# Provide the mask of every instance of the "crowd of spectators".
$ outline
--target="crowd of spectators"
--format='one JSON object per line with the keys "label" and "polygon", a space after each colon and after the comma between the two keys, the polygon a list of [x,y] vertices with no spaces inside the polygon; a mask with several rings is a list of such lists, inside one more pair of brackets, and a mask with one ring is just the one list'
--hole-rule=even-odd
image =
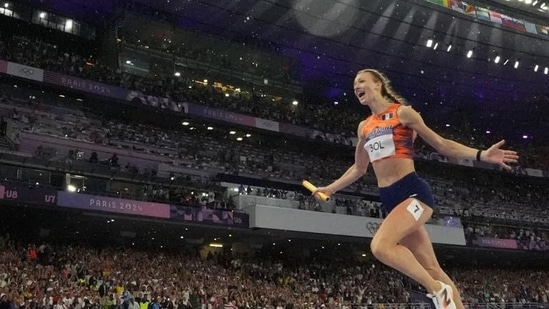
{"label": "crowd of spectators", "polygon": [[[0,88],[4,90],[4,94],[9,93],[9,97],[4,97],[5,106],[3,112],[16,121],[20,129],[31,132],[65,137],[97,144],[167,157],[177,165],[184,165],[194,168],[214,168],[239,175],[252,174],[258,176],[289,180],[302,179],[312,179],[318,181],[325,181],[333,176],[334,172],[330,172],[313,160],[307,160],[295,148],[285,152],[267,152],[268,146],[248,143],[223,138],[213,132],[197,132],[184,127],[169,130],[149,125],[137,123],[126,123],[108,116],[88,113],[87,115],[72,115],[80,112],[69,112],[61,117],[48,108],[47,104],[41,104],[41,110],[37,111],[36,103],[28,100],[28,94],[34,91],[30,89],[21,90],[2,84]],[[73,162],[79,150],[64,152],[59,148],[56,154],[49,153],[51,159],[67,159]],[[119,155],[116,164],[128,170],[134,170],[140,164],[130,163]],[[372,182],[353,185],[352,190],[359,191],[363,190],[372,191],[375,187]],[[112,165],[112,154],[101,154],[96,152],[98,162],[108,162]],[[344,170],[346,162],[334,162],[334,171]],[[96,161],[95,154],[89,161]],[[38,90],[36,96],[44,96]]]}
{"label": "crowd of spectators", "polygon": [[[86,53],[75,48],[64,50],[53,42],[48,42],[46,38],[17,37],[13,36],[0,40],[0,58],[44,69],[67,74],[141,92],[145,94],[169,99],[170,102],[189,102],[281,122],[294,124],[345,137],[356,137],[356,125],[365,117],[364,110],[360,111],[354,108],[301,102],[297,107],[290,103],[293,99],[275,98],[267,94],[261,93],[253,93],[249,96],[237,93],[227,96],[219,89],[214,87],[211,82],[206,85],[194,82],[196,78],[189,75],[177,77],[169,74],[165,76],[137,76],[122,72],[120,68],[112,68],[104,64],[92,55],[82,56]],[[533,168],[549,169],[549,165],[544,155],[543,149],[526,145],[512,145],[516,148],[525,148],[521,153],[521,165]],[[462,134],[444,126],[435,129],[445,136],[478,147],[487,147],[494,141],[488,136],[479,134],[473,140],[466,134]],[[172,108],[167,105],[159,104],[163,108]]]}
{"label": "crowd of spectators", "polygon": [[352,137],[356,135],[355,128],[362,116],[356,113],[332,112],[334,107],[311,104],[301,104],[296,107],[291,104],[292,100],[286,99],[276,99],[272,96],[260,93],[254,93],[249,96],[236,93],[232,96],[227,97],[210,83],[203,85],[194,82],[191,76],[176,77],[171,75],[167,76],[142,77],[125,73],[120,69],[114,69],[102,63],[91,55],[84,56],[76,50],[63,50],[57,45],[48,41],[44,38],[13,38],[8,40],[0,41],[0,58],[11,61],[56,72],[62,73],[141,92],[145,94],[166,98],[176,102],[190,102],[208,106],[255,116],[266,119],[295,124],[313,128],[326,132]]}
{"label": "crowd of spectators", "polygon": [[[24,124],[22,129],[32,132],[55,135],[133,151],[155,154],[169,158],[173,164],[194,168],[215,168],[230,174],[257,176],[285,180],[309,179],[317,183],[326,183],[337,177],[351,163],[349,159],[331,160],[331,169],[322,168],[325,157],[308,156],[306,160],[299,149],[287,149],[283,152],[271,152],[249,143],[220,139],[216,136],[185,130],[169,130],[159,127],[136,123],[127,123],[102,115],[72,110],[69,118],[50,112],[36,112],[51,102],[28,99],[27,91],[19,97],[12,88],[5,101],[12,120]],[[270,96],[258,95],[253,97],[237,96],[226,96],[210,84],[204,86],[194,82],[188,77],[138,77],[104,65],[92,55],[85,57],[79,49],[66,50],[44,39],[11,36],[0,40],[0,57],[12,61],[139,91],[157,96],[168,97],[175,101],[187,101],[279,121],[297,124],[347,136],[354,136],[354,128],[361,117],[356,113],[343,110],[334,113],[334,107],[301,104],[297,107],[273,101]],[[463,177],[455,177],[456,169],[440,176],[441,169],[426,167],[424,172],[432,184],[442,214],[487,217],[510,220],[546,223],[543,197],[545,190],[542,183],[526,181],[524,177],[511,177],[487,176],[477,171],[473,179],[469,179],[471,172],[462,173]],[[103,163],[130,173],[143,173],[155,176],[156,170],[142,167],[128,159],[112,153],[108,154],[93,152],[88,160],[91,164]],[[46,159],[59,159],[59,155],[69,163],[78,160],[78,148],[67,152],[49,147],[36,149],[36,154]],[[189,200],[171,189],[154,189],[147,198]],[[358,193],[376,193],[375,179],[371,176],[349,188]],[[306,201],[298,198],[300,208],[318,210],[319,206],[314,200]],[[356,208],[348,204],[344,206],[349,213],[357,213]],[[540,158],[536,151],[528,151],[524,156]],[[422,145],[418,150],[418,157],[424,155],[427,151]],[[191,201],[199,203],[204,200],[199,197],[191,197]],[[542,159],[539,164],[528,167],[545,167]]]}
{"label": "crowd of spectators", "polygon": [[[331,159],[331,169],[325,169],[322,163],[328,158],[318,155],[303,156],[304,144],[298,150],[288,147],[282,152],[273,152],[270,147],[263,147],[252,142],[225,139],[209,131],[191,130],[185,128],[168,130],[157,126],[135,123],[125,123],[114,118],[110,118],[87,112],[72,112],[62,117],[55,114],[44,103],[39,113],[16,88],[4,86],[1,87],[11,96],[5,100],[5,113],[11,113],[12,120],[22,124],[21,129],[30,132],[66,137],[111,147],[115,149],[131,149],[132,151],[158,155],[160,159],[168,157],[170,164],[197,169],[213,168],[225,173],[256,177],[263,177],[285,181],[308,179],[316,183],[326,183],[335,178],[352,163],[352,158]],[[546,210],[542,207],[546,190],[542,179],[521,176],[503,175],[495,172],[485,173],[481,170],[458,168],[439,168],[442,163],[424,162],[419,169],[432,185],[442,215],[490,217],[517,221],[544,222]],[[92,151],[89,161],[96,161],[119,166],[126,171],[156,174],[153,170],[147,169],[132,161],[129,157],[119,156],[115,158],[112,153],[98,155]],[[374,176],[370,174],[350,188],[355,192],[370,193],[377,193]],[[309,202],[301,198],[300,207],[308,209],[319,209],[314,201]],[[65,152],[58,148],[56,159],[66,159]],[[76,161],[75,155],[78,151],[69,151],[69,161]],[[27,96],[31,89],[26,89],[23,93]],[[351,205],[350,212],[357,213]],[[33,119],[30,123],[23,119]]]}
{"label": "crowd of spectators", "polygon": [[[293,259],[289,256],[261,258],[228,250],[213,253],[199,252],[197,248],[188,248],[174,251],[166,249],[147,250],[136,247],[123,248],[107,246],[101,248],[72,244],[47,245],[23,245],[14,241],[4,239],[0,254],[0,290],[2,297],[2,308],[44,308],[64,309],[83,308],[125,308],[136,303],[143,309],[154,303],[160,309],[181,308],[349,308],[359,306],[365,308],[404,308],[395,304],[416,304],[420,301],[413,296],[414,291],[423,294],[417,285],[396,272],[375,261],[331,260],[327,257]],[[524,270],[498,270],[480,267],[461,268],[457,267],[448,269],[461,291],[466,308],[475,308],[479,304],[489,303],[517,307],[534,303],[547,303],[547,275],[546,271]],[[427,304],[407,308],[428,308]]]}

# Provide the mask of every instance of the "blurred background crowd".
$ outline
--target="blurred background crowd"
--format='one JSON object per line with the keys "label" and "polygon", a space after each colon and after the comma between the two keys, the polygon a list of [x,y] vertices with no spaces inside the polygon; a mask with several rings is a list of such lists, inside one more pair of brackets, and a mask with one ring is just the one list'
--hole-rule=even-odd
{"label": "blurred background crowd", "polygon": [[[263,308],[267,307],[296,308],[355,306],[371,308],[386,307],[399,307],[403,304],[414,304],[414,296],[410,292],[415,285],[397,272],[374,261],[370,262],[334,259],[324,256],[308,261],[269,257],[236,257],[229,254],[208,254],[202,257],[199,252],[190,250],[168,251],[110,247],[95,248],[84,245],[24,245],[8,241],[3,246],[1,272],[2,306],[25,308],[115,308],[119,307],[188,308]],[[457,282],[465,303],[471,308],[486,303],[516,307],[531,303],[547,303],[547,272],[516,269],[494,269],[482,267],[466,268],[449,268],[448,272]]]}

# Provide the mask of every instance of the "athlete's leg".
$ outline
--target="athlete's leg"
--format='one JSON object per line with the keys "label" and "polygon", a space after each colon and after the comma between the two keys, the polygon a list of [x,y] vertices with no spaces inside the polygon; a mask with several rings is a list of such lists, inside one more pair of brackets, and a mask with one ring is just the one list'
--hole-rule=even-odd
{"label": "athlete's leg", "polygon": [[425,227],[426,226],[421,226],[418,230],[404,237],[399,243],[410,250],[416,258],[417,260],[433,278],[451,286],[453,290],[453,300],[455,301],[457,309],[464,309],[460,294],[454,283],[447,274],[443,271],[438,262],[429,236]]}
{"label": "athlete's leg", "polygon": [[397,270],[418,282],[426,288],[429,293],[437,291],[441,288],[441,284],[433,278],[419,262],[411,251],[403,245],[399,244],[402,239],[415,232],[424,225],[427,220],[431,217],[433,210],[426,205],[413,198],[408,198],[395,207],[384,220],[379,229],[375,234],[371,243],[371,249],[374,256],[383,263]]}

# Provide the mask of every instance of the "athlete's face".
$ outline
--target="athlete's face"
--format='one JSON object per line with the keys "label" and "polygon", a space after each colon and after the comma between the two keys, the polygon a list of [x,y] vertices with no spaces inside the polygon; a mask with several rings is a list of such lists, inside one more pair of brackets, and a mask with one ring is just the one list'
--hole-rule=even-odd
{"label": "athlete's face", "polygon": [[382,84],[380,81],[376,81],[372,73],[367,72],[363,72],[356,75],[354,82],[354,92],[359,101],[362,105],[366,105],[370,103],[380,92]]}

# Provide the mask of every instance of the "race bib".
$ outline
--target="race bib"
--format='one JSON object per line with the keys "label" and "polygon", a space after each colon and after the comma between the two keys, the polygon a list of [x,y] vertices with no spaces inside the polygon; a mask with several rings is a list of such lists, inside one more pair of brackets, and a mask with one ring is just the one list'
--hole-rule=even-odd
{"label": "race bib", "polygon": [[393,155],[396,153],[395,146],[392,133],[388,134],[384,134],[371,139],[364,145],[364,149],[367,151],[371,162],[373,162]]}

